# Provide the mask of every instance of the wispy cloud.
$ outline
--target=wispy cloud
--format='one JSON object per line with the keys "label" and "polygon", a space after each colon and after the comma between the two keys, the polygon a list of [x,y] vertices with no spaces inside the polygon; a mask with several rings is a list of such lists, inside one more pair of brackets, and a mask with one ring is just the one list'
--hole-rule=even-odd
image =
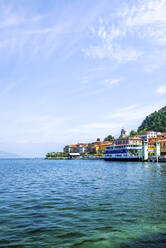
{"label": "wispy cloud", "polygon": [[110,87],[108,86],[113,86],[119,84],[122,79],[118,78],[120,79],[106,79],[102,81],[101,82],[102,85],[106,86]]}
{"label": "wispy cloud", "polygon": [[[5,53],[5,57],[9,58],[14,55],[21,59],[26,54],[27,56],[26,61],[32,61],[35,56],[43,59],[47,59],[56,54],[63,60],[67,60],[80,49],[80,42],[83,37],[83,33],[87,32],[87,28],[96,18],[104,5],[101,3],[92,8],[89,9],[86,14],[86,18],[82,18],[75,12],[72,16],[73,10],[70,6],[79,7],[73,3],[64,5],[59,2],[56,4],[52,3],[53,8],[47,8],[43,11],[42,4],[46,1],[42,1],[40,8],[42,11],[36,11],[36,7],[39,3],[34,2],[27,5],[23,2],[18,5],[16,1],[2,1],[5,3],[0,6],[0,53]],[[62,9],[59,11],[57,10],[57,6]]]}
{"label": "wispy cloud", "polygon": [[88,71],[92,72],[99,71],[103,71],[104,69],[104,67],[94,67],[96,68],[92,68]]}
{"label": "wispy cloud", "polygon": [[[0,9],[1,13],[0,22],[0,53],[5,53],[5,57],[9,60],[13,55],[17,55],[17,59],[26,55],[26,61],[31,60],[33,57],[38,56],[43,58],[47,58],[51,56],[60,48],[64,45],[65,41],[64,36],[71,31],[72,21],[66,19],[61,21],[57,18],[53,18],[53,12],[48,15],[44,14],[39,16],[32,12],[30,8],[25,10],[23,6],[19,8],[10,4],[6,4],[5,8]],[[8,11],[5,11],[7,7]]]}
{"label": "wispy cloud", "polygon": [[166,23],[166,14],[165,16],[166,10],[166,1],[155,0],[151,0],[149,1],[145,1],[140,4],[136,5],[134,5],[130,8],[126,7],[124,14],[124,18],[126,18],[126,25],[130,28],[132,28],[132,31],[139,31],[139,33],[138,34],[144,37],[146,37],[153,42],[166,42],[166,35],[165,31]]}
{"label": "wispy cloud", "polygon": [[89,77],[87,76],[85,76],[77,80],[83,85],[85,85],[89,83]]}
{"label": "wispy cloud", "polygon": [[149,105],[145,107],[145,106],[138,104],[132,104],[134,105],[130,105],[120,108],[116,109],[111,115],[103,116],[99,118],[103,121],[86,123],[72,128],[69,128],[67,131],[68,135],[73,134],[74,137],[79,137],[81,141],[89,141],[93,140],[98,137],[104,138],[106,135],[111,134],[115,135],[119,134],[121,128],[125,128],[125,129],[129,130],[129,128],[133,128],[137,129],[143,119],[154,111],[158,109],[163,105],[161,104],[154,104],[153,106]]}
{"label": "wispy cloud", "polygon": [[164,85],[163,85],[159,87],[156,92],[157,92],[157,94],[163,95],[161,94],[166,94],[166,86]]}
{"label": "wispy cloud", "polygon": [[85,49],[83,49],[83,51],[86,55],[95,59],[97,58],[102,59],[106,59],[104,58],[111,59],[115,59],[117,62],[122,63],[127,63],[127,62],[135,60],[142,55],[142,53],[141,51],[137,51],[133,49],[126,48],[122,49],[122,47],[115,45],[113,46],[110,42],[110,44],[105,43],[100,46],[90,46],[89,48]]}
{"label": "wispy cloud", "polygon": [[[121,8],[113,15],[100,18],[99,19],[98,25],[93,27],[93,36],[96,41],[96,45],[92,45],[88,47],[83,50],[86,55],[93,58],[115,60],[119,63],[126,63],[130,61],[135,61],[139,58],[144,57],[148,63],[153,51],[153,54],[159,52],[161,56],[163,51],[159,50],[160,46],[166,46],[166,14],[166,1],[154,0],[148,1],[141,1],[135,2],[131,4],[123,4]],[[160,58],[154,63],[165,63],[164,59],[160,62]],[[157,66],[151,64],[151,71]],[[140,41],[144,41],[144,46],[139,46],[143,43]],[[154,61],[154,57],[158,56],[153,55],[152,61]]]}
{"label": "wispy cloud", "polygon": [[140,104],[135,104],[137,105],[130,105],[122,108],[118,110],[117,110],[110,115],[106,116],[107,119],[111,119],[116,122],[121,121],[125,122],[126,127],[132,123],[132,121],[138,121],[144,118],[148,115],[162,106],[163,105],[155,104],[153,106],[149,105],[145,106],[141,106]]}

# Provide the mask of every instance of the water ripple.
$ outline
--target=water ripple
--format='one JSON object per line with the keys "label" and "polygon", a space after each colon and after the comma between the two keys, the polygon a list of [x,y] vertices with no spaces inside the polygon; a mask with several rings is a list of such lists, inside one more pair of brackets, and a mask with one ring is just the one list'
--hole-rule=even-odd
{"label": "water ripple", "polygon": [[0,165],[0,247],[25,248],[107,248],[131,248],[148,247],[161,248],[166,247],[166,164],[140,163],[125,163],[97,161],[54,161],[26,159],[2,159]]}

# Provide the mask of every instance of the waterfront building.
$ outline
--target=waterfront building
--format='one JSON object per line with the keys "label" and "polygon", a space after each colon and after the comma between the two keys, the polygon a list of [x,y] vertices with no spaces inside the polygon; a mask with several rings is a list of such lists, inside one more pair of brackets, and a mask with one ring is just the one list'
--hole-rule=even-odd
{"label": "waterfront building", "polygon": [[150,138],[148,141],[148,150],[149,154],[154,155],[155,147],[155,142],[160,142],[161,155],[162,154],[166,154],[166,138],[163,138],[158,137],[154,138]]}
{"label": "waterfront building", "polygon": [[148,139],[148,153],[151,155],[155,154],[154,153],[154,144],[156,140],[157,142],[157,138],[152,138]]}
{"label": "waterfront building", "polygon": [[166,138],[162,140],[160,140],[161,154],[166,155]]}
{"label": "waterfront building", "polygon": [[88,146],[88,153],[101,154],[103,154],[104,153],[107,146],[112,144],[113,141],[106,141],[100,142],[102,141],[97,141],[95,142],[89,143]]}
{"label": "waterfront building", "polygon": [[79,144],[74,144],[65,146],[63,150],[64,150],[64,152],[68,154],[71,153],[75,153],[84,154],[88,152],[88,144],[86,143],[77,143]]}
{"label": "waterfront building", "polygon": [[120,145],[118,146],[125,145],[142,145],[142,139],[138,136],[127,136],[123,138],[121,138],[121,135],[119,138],[114,140],[113,143],[113,145]]}
{"label": "waterfront building", "polygon": [[67,145],[63,148],[63,152],[67,154],[69,153],[69,145]]}
{"label": "waterfront building", "polygon": [[143,131],[145,132],[141,132],[139,135],[139,137],[143,140],[148,140],[150,138],[157,138],[157,132],[153,131]]}
{"label": "waterfront building", "polygon": [[80,143],[76,145],[76,152],[80,154],[86,154],[88,151],[88,144],[86,143]]}
{"label": "waterfront building", "polygon": [[112,145],[113,141],[104,141],[100,143],[99,148],[99,153],[103,154],[104,153],[107,146]]}
{"label": "waterfront building", "polygon": [[96,141],[96,142],[89,143],[88,146],[88,153],[93,154],[97,154],[99,151],[99,147],[101,142],[100,141]]}
{"label": "waterfront building", "polygon": [[112,144],[115,145],[119,146],[124,145],[142,145],[142,139],[140,137],[136,135],[137,136],[126,136],[126,132],[123,128],[121,131],[121,134],[118,139],[113,140]]}
{"label": "waterfront building", "polygon": [[166,138],[166,132],[157,132],[157,137],[160,138]]}
{"label": "waterfront building", "polygon": [[77,145],[69,145],[65,146],[63,150],[65,154],[66,153],[68,154],[71,153],[76,153],[76,151]]}

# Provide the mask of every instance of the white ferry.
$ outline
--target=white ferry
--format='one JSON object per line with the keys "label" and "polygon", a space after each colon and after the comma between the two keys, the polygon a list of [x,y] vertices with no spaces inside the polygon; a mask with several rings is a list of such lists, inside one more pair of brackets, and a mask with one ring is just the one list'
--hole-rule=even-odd
{"label": "white ferry", "polygon": [[115,144],[106,147],[104,157],[103,155],[104,160],[111,161],[139,161],[141,158],[142,146],[140,145],[115,145]]}

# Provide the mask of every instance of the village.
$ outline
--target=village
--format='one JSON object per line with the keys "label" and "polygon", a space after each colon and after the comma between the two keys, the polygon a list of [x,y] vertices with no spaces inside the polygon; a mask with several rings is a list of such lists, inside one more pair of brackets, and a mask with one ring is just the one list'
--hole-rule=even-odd
{"label": "village", "polygon": [[123,128],[119,137],[120,138],[104,141],[100,141],[99,137],[96,141],[95,141],[91,143],[82,143],[66,145],[63,150],[63,152],[54,153],[48,153],[46,156],[47,159],[66,158],[76,159],[80,158],[87,159],[85,158],[93,159],[97,159],[102,158],[105,153],[106,149],[106,147],[113,146],[117,147],[126,146],[138,146],[142,147],[144,142],[146,141],[147,145],[147,152],[149,156],[149,157],[153,157],[155,152],[155,146],[156,142],[159,142],[160,146],[160,154],[164,156],[165,154],[166,156],[166,132],[144,131],[136,135],[127,135],[125,130]]}

